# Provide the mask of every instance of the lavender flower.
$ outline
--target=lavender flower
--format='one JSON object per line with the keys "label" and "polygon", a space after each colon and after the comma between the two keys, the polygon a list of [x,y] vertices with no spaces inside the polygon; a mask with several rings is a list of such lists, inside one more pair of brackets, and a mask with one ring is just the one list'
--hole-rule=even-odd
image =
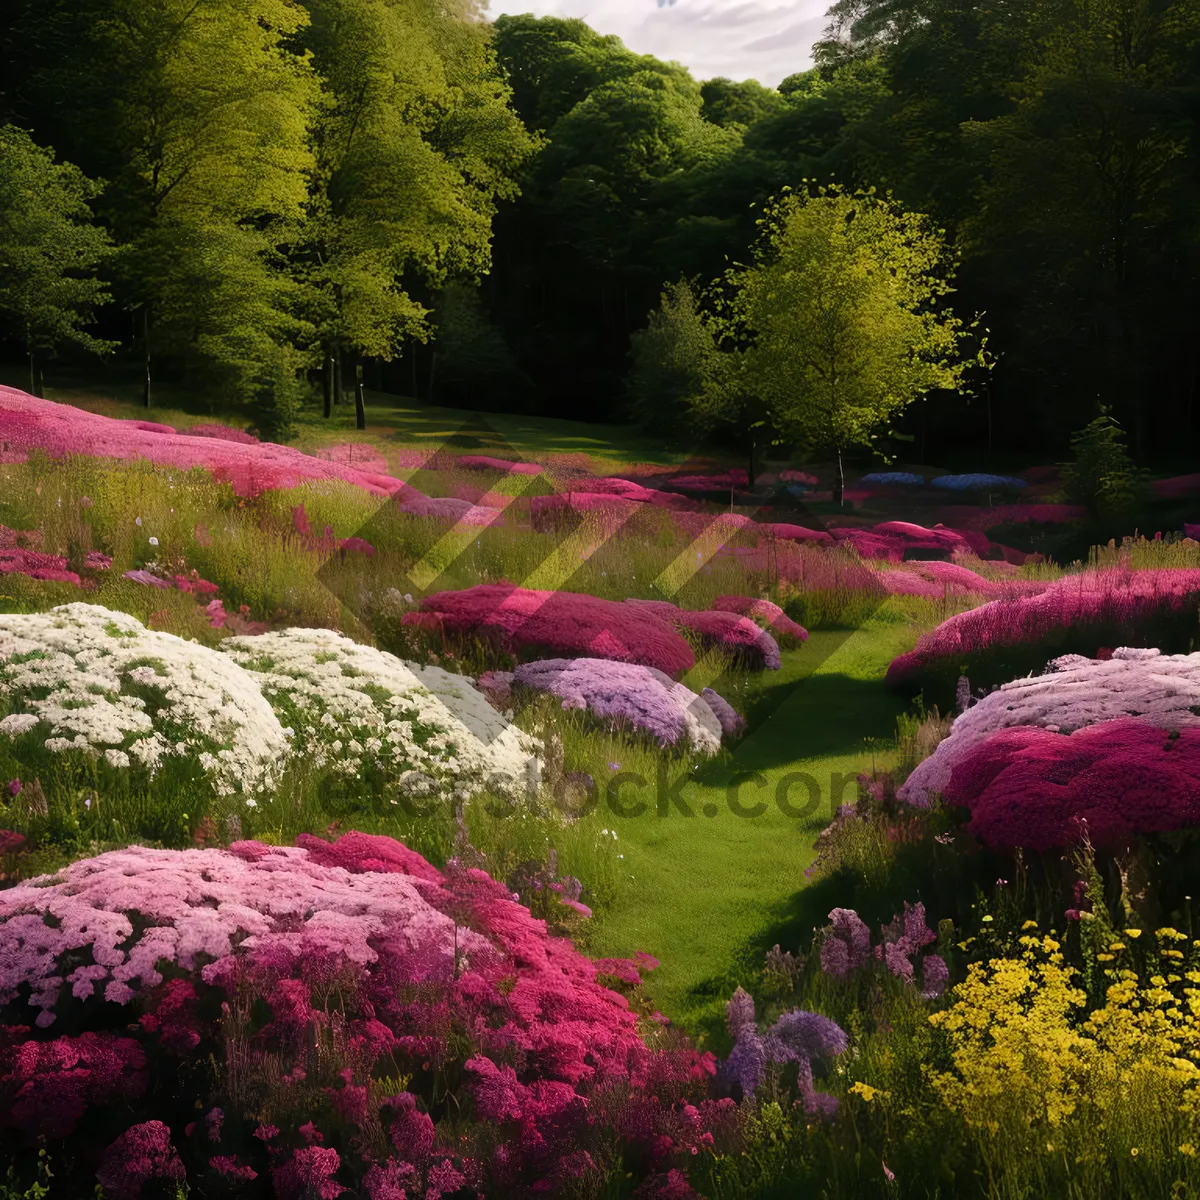
{"label": "lavender flower", "polygon": [[829,913],[832,924],[832,931],[821,946],[821,970],[827,974],[840,978],[845,977],[849,972],[866,965],[870,950],[870,931],[853,910],[836,908]]}

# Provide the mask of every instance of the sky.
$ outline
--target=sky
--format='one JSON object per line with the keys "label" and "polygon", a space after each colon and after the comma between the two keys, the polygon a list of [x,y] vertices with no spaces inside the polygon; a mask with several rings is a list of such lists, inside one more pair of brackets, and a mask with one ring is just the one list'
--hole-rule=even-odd
{"label": "sky", "polygon": [[701,81],[718,75],[737,80],[752,78],[774,87],[788,75],[811,67],[811,47],[822,35],[830,0],[660,0],[628,0],[490,0],[489,15],[532,13],[537,16],[581,17],[600,34],[615,34],[633,51],[684,64]]}

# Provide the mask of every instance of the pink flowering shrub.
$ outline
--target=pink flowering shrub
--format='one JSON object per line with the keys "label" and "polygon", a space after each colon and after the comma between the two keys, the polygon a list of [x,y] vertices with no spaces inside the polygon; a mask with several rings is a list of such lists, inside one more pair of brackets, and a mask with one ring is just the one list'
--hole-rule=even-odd
{"label": "pink flowering shrub", "polygon": [[823,530],[814,530],[793,524],[763,522],[759,527],[764,535],[768,534],[780,540],[799,542],[808,542],[820,545],[832,545],[834,541],[833,534]]}
{"label": "pink flowering shrub", "polygon": [[467,525],[484,527],[500,523],[503,518],[502,511],[486,506],[478,505],[469,500],[452,497],[428,497],[407,486],[396,498],[398,510],[414,516],[425,517]]}
{"label": "pink flowering shrub", "polygon": [[981,741],[956,763],[944,791],[944,802],[965,808],[972,814],[967,828],[989,846],[1005,849],[1019,847],[1040,851],[1077,843],[1085,834],[1096,847],[1121,848],[1136,834],[1173,831],[1195,825],[1200,818],[1200,730],[1193,726],[1168,732],[1142,720],[1125,718],[1087,726],[1069,734],[1026,726],[1000,730]]}
{"label": "pink flowering shrub", "polygon": [[[7,1121],[18,1134],[87,1138],[90,1130],[126,1127],[105,1155],[98,1174],[107,1194],[134,1197],[156,1179],[228,1181],[267,1177],[281,1197],[335,1196],[352,1189],[373,1198],[450,1194],[465,1186],[488,1195],[535,1195],[603,1181],[617,1155],[634,1177],[686,1167],[733,1134],[731,1102],[708,1098],[716,1061],[649,1032],[625,995],[600,983],[601,978],[635,988],[653,959],[588,961],[482,871],[451,863],[443,873],[393,839],[352,833],[331,844],[304,835],[296,848],[241,842],[226,850],[171,851],[134,847],[75,862],[55,875],[0,891],[0,996],[4,1017],[0,1072]],[[81,1156],[63,1194],[87,1194],[87,1156]],[[103,1002],[128,1010],[118,1034]],[[446,1087],[454,1088],[453,1118],[443,1123]],[[176,1076],[194,1081],[181,1097],[173,1087]],[[52,1035],[51,1024],[67,1024],[73,1032]]]}
{"label": "pink flowering shrub", "polygon": [[237,443],[245,445],[257,445],[261,440],[245,430],[236,429],[220,424],[212,423],[195,425],[185,431],[188,436],[197,437],[208,437]]}
{"label": "pink flowering shrub", "polygon": [[686,492],[728,491],[733,488],[744,488],[749,486],[748,472],[739,468],[718,473],[681,475],[670,477],[664,481],[664,486]]}
{"label": "pink flowering shrub", "polygon": [[612,496],[658,507],[677,509],[689,509],[697,507],[697,502],[684,496],[644,486],[627,479],[612,477],[595,477],[586,476],[564,483],[557,483],[558,495],[573,499],[582,494],[598,496],[603,495]]}
{"label": "pink flowering shrub", "polygon": [[807,640],[808,634],[804,628],[786,615],[781,607],[766,599],[741,596],[723,595],[716,597],[711,606],[712,610],[731,612],[750,617],[768,630],[781,642],[799,643]]}
{"label": "pink flowering shrub", "polygon": [[1200,495],[1200,474],[1191,474],[1151,481],[1151,489],[1156,496],[1161,498],[1170,499]]}
{"label": "pink flowering shrub", "polygon": [[220,438],[179,434],[169,427],[114,419],[27,395],[15,389],[0,387],[0,440],[9,447],[7,455],[12,461],[23,461],[31,450],[40,449],[52,457],[82,454],[92,457],[132,461],[145,459],[162,466],[206,469],[216,481],[229,482],[239,496],[253,496],[270,489],[295,487],[312,480],[341,479],[375,495],[389,496],[406,486],[389,476],[319,459],[290,448],[267,443],[244,444]]}
{"label": "pink flowering shrub", "polygon": [[80,576],[68,568],[67,560],[63,557],[30,550],[13,548],[15,549],[0,549],[0,575],[19,574],[32,579],[53,582],[66,582],[77,586],[81,584]]}
{"label": "pink flowering shrub", "polygon": [[458,460],[457,466],[462,469],[481,470],[494,470],[513,474],[536,475],[542,474],[542,468],[536,464],[500,459],[484,455],[463,455]]}
{"label": "pink flowering shrub", "polygon": [[532,497],[530,501],[530,512],[532,527],[539,532],[551,531],[561,523],[579,513],[597,514],[618,529],[643,507],[639,501],[612,494],[594,494],[586,492],[571,493]]}
{"label": "pink flowering shrub", "polygon": [[665,622],[679,629],[685,629],[697,637],[703,646],[719,649],[732,655],[752,670],[779,670],[781,665],[779,646],[773,637],[749,617],[726,611],[697,612],[681,609],[669,602],[631,599],[624,602],[629,606],[653,613]]}
{"label": "pink flowering shrub", "polygon": [[926,700],[947,706],[959,676],[966,673],[975,686],[993,686],[1031,671],[1040,671],[1050,659],[1069,653],[1094,654],[1099,647],[1141,643],[1169,650],[1180,644],[1185,647],[1195,624],[1200,587],[1200,569],[1118,570],[1093,570],[1055,580],[1038,593],[994,600],[980,607],[952,617],[920,638],[914,650],[893,660],[887,674],[888,685],[925,690]]}
{"label": "pink flowering shrub", "polygon": [[647,733],[662,747],[683,745],[702,754],[714,754],[719,750],[723,726],[707,701],[657,669],[634,664],[609,662],[601,659],[582,658],[578,659],[551,659],[517,665],[512,675],[513,685],[552,694],[561,700],[563,709],[579,709],[606,723]]}
{"label": "pink flowering shrub", "polygon": [[979,700],[954,719],[949,735],[940,742],[932,755],[920,762],[897,791],[899,801],[922,808],[946,788],[954,767],[992,733],[1018,726],[1034,726],[1060,733],[1130,716],[1166,731],[1200,725],[1200,652],[1187,655],[1163,655],[1154,649],[1121,648],[1102,661],[1071,654],[1053,661],[1045,674],[1011,680]]}
{"label": "pink flowering shrub", "polygon": [[502,583],[428,595],[421,601],[422,612],[404,615],[403,623],[441,631],[446,634],[493,638],[502,650],[521,656],[586,657],[641,664],[675,677],[695,665],[694,655],[684,639],[666,621],[644,609],[583,594],[533,590]]}
{"label": "pink flowering shrub", "polygon": [[321,448],[316,451],[316,457],[331,462],[376,474],[389,474],[387,459],[377,447],[367,443],[347,443]]}
{"label": "pink flowering shrub", "polygon": [[968,530],[953,530],[940,526],[929,528],[903,521],[882,522],[870,528],[848,527],[835,528],[830,531],[838,541],[852,546],[865,558],[884,558],[896,562],[916,554],[949,556],[956,553],[974,553],[982,557],[992,556],[992,546],[986,537],[977,532]]}

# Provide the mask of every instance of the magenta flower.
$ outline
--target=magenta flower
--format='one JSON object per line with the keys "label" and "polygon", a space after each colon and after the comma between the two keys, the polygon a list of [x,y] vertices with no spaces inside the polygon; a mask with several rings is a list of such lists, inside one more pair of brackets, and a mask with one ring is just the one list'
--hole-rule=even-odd
{"label": "magenta flower", "polygon": [[186,1177],[186,1172],[171,1142],[170,1131],[161,1121],[153,1120],[133,1126],[115,1140],[106,1152],[100,1169],[95,1173],[107,1196],[115,1200],[140,1200],[145,1185],[153,1181],[167,1181],[182,1182]]}
{"label": "magenta flower", "polygon": [[7,790],[10,796],[15,797],[19,794],[22,789],[22,781],[18,778],[14,778],[7,784]]}

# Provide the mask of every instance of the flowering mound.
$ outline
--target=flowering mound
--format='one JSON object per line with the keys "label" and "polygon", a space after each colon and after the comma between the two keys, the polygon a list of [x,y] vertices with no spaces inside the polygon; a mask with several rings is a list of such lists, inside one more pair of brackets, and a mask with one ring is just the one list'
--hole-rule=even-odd
{"label": "flowering mound", "polygon": [[1151,489],[1155,495],[1161,498],[1185,498],[1200,495],[1200,474],[1191,474],[1152,481]]}
{"label": "flowering mound", "polygon": [[987,737],[1003,729],[1020,726],[1039,727],[1055,732],[1064,732],[1122,718],[1138,718],[1163,731],[1200,725],[1200,653],[1185,655],[1161,655],[1157,650],[1118,648],[1107,661],[1069,655],[1054,661],[1046,674],[1010,681],[977,702],[956,718],[949,733],[930,757],[922,761],[896,792],[901,801],[923,807],[946,788],[953,769]]}
{"label": "flowering mound", "polygon": [[706,700],[658,670],[636,664],[616,663],[598,659],[552,659],[518,665],[513,673],[513,684],[551,693],[561,700],[563,709],[581,709],[616,726],[629,726],[650,733],[662,747],[684,744],[699,753],[710,755],[719,751],[723,725]]}
{"label": "flowering mound", "polygon": [[203,468],[216,480],[230,483],[238,496],[253,496],[269,489],[291,488],[313,480],[343,480],[375,495],[388,496],[406,486],[394,478],[322,460],[290,448],[268,443],[245,444],[215,437],[178,434],[171,427],[114,419],[27,395],[15,389],[0,387],[0,444],[5,450],[6,461],[24,461],[31,450],[40,449],[52,457],[80,454],[98,458],[130,460],[146,459],[159,465],[184,469]]}
{"label": "flowering mound", "polygon": [[1041,593],[1048,585],[1048,581],[1020,580],[1012,579],[992,580],[956,563],[937,560],[908,562],[894,569],[878,571],[878,576],[889,593],[924,596],[931,599],[940,599],[946,595],[1000,597]]}
{"label": "flowering mound", "polygon": [[584,492],[533,497],[530,501],[530,512],[533,528],[541,533],[554,528],[557,523],[577,513],[594,513],[618,526],[625,523],[643,507],[639,501],[612,494],[595,494]]}
{"label": "flowering mound", "polygon": [[187,436],[198,437],[208,437],[248,445],[255,445],[260,444],[260,439],[246,431],[237,429],[220,424],[201,424],[192,426],[185,431]]}
{"label": "flowering mound", "polygon": [[805,527],[787,523],[762,523],[759,528],[764,533],[782,540],[798,542],[810,542],[823,545],[832,545],[834,541],[833,535],[823,530],[812,530]]}
{"label": "flowering mound", "polygon": [[416,516],[427,517],[475,526],[488,526],[498,523],[503,519],[500,510],[474,504],[468,500],[451,497],[427,497],[407,487],[397,498],[397,506],[400,511]]}
{"label": "flowering mound", "polygon": [[0,698],[9,712],[0,722],[0,734],[14,740],[18,754],[25,738],[52,752],[78,751],[120,770],[136,764],[152,775],[168,761],[191,763],[212,781],[217,794],[245,793],[249,797],[271,785],[288,750],[286,734],[253,677],[227,655],[167,633],[148,630],[130,615],[76,602],[43,613],[0,615]]}
{"label": "flowering mound", "polygon": [[929,528],[903,521],[891,521],[878,524],[871,528],[842,527],[830,530],[837,540],[850,545],[864,557],[886,558],[892,561],[900,561],[909,556],[935,554],[947,557],[956,553],[975,553],[985,558],[991,554],[992,548],[987,538],[976,532],[951,530],[939,525]]}
{"label": "flowering mound", "polygon": [[664,482],[664,487],[690,492],[726,491],[735,488],[746,488],[749,484],[748,473],[742,469],[732,469],[724,472],[708,474],[697,474],[669,477]]}
{"label": "flowering mound", "polygon": [[[77,586],[81,584],[80,576],[69,568],[65,557],[20,548],[0,549],[0,575],[11,574],[20,574],[35,580],[72,583]],[[99,554],[88,554],[88,565],[100,570],[111,564],[111,559]]]}
{"label": "flowering mound", "polygon": [[713,601],[711,608],[716,611],[725,611],[747,616],[764,626],[780,640],[786,639],[795,642],[805,642],[808,636],[807,630],[787,616],[781,607],[768,600],[743,596],[721,595]]}
{"label": "flowering mound", "polygon": [[819,485],[819,479],[814,475],[800,470],[788,468],[779,472],[779,479],[783,482],[805,485],[814,488]]}
{"label": "flowering mound", "polygon": [[404,780],[406,774],[452,785],[464,796],[485,782],[505,791],[525,784],[533,770],[537,744],[501,718],[469,680],[432,666],[422,667],[324,629],[291,629],[223,640],[220,649],[252,675],[282,722],[294,731],[293,750],[318,768],[329,765],[348,775]]}
{"label": "flowering mound", "polygon": [[858,481],[860,486],[872,486],[881,487],[896,486],[919,487],[924,485],[926,479],[923,475],[906,472],[876,472],[862,476]]}
{"label": "flowering mound", "polygon": [[697,612],[681,609],[669,602],[629,599],[626,604],[653,613],[678,629],[686,629],[696,636],[703,646],[714,648],[730,653],[754,670],[779,670],[781,665],[779,646],[773,637],[749,617],[726,611]]}
{"label": "flowering mound", "polygon": [[746,730],[746,723],[744,718],[734,710],[732,706],[712,688],[706,686],[701,693],[701,698],[706,701],[720,725],[723,737],[732,739],[740,736]]}
{"label": "flowering mound", "polygon": [[872,950],[869,928],[852,909],[836,908],[829,914],[831,924],[821,945],[820,960],[822,973],[841,979],[867,966],[872,956],[894,976],[914,986],[919,957],[923,983],[922,996],[927,1000],[941,995],[949,978],[948,965],[940,955],[930,953],[920,957],[924,949],[936,940],[936,933],[927,927],[923,902],[912,906],[905,902],[903,912],[882,928],[880,940]]}
{"label": "flowering mound", "polygon": [[1018,523],[1049,524],[1063,524],[1082,519],[1088,514],[1084,506],[1061,504],[1015,504],[990,507],[983,511],[977,519],[980,528],[985,529],[1003,524]]}
{"label": "flowering mound", "polygon": [[614,496],[659,507],[678,509],[690,509],[698,503],[687,497],[647,487],[626,479],[614,477],[583,477],[558,485],[559,494],[574,498],[581,494]]}
{"label": "flowering mound", "polygon": [[514,474],[537,475],[542,474],[542,468],[535,464],[499,459],[483,455],[463,455],[458,460],[458,467],[471,470],[494,470]]}
{"label": "flowering mound", "polygon": [[[75,862],[62,871],[0,892],[0,1000],[18,1020],[24,1007],[37,1013],[37,1030],[10,1024],[0,1040],[0,1086],[15,1099],[2,1118],[23,1135],[61,1137],[93,1116],[106,1138],[125,1125],[100,1162],[100,1179],[110,1194],[135,1196],[148,1179],[184,1176],[205,1194],[231,1181],[268,1177],[283,1200],[337,1195],[351,1185],[371,1200],[457,1194],[469,1179],[472,1194],[526,1196],[601,1185],[616,1144],[631,1147],[643,1173],[682,1165],[732,1124],[733,1103],[704,1098],[716,1065],[710,1054],[648,1048],[626,997],[598,983],[599,974],[636,984],[653,959],[587,961],[480,870],[452,867],[443,875],[392,839],[355,833],[329,845],[306,835],[298,848],[239,842],[228,850],[173,851],[134,847]],[[102,1030],[54,1038],[48,1028],[69,1015],[75,1025],[99,1016]],[[98,1001],[127,1007],[129,1023],[117,1034]],[[64,1194],[85,1194],[93,1163],[78,1167]],[[452,1116],[438,1126],[449,1080],[458,1080]],[[174,1081],[182,1071],[197,1081],[180,1107]]]}
{"label": "flowering mound", "polygon": [[377,447],[368,443],[346,443],[317,449],[316,458],[350,467],[373,474],[386,474],[390,471],[386,458]]}
{"label": "flowering mound", "polygon": [[975,684],[997,684],[1031,670],[1041,670],[1048,660],[1070,652],[1094,654],[1098,648],[1143,640],[1166,649],[1188,637],[1194,625],[1197,599],[1200,594],[1200,569],[1171,568],[1128,572],[1117,569],[1089,571],[1052,581],[1041,593],[994,600],[976,609],[953,616],[920,638],[914,651],[892,660],[886,678],[892,686],[928,685],[950,690],[964,669]]}
{"label": "flowering mound", "polygon": [[1069,734],[1025,726],[1001,730],[974,746],[954,767],[944,794],[945,802],[967,808],[972,815],[968,828],[990,846],[1005,849],[1020,847],[1041,851],[1078,842],[1085,831],[1095,846],[1118,846],[1136,833],[1167,832],[1195,824],[1200,818],[1200,730],[1193,726],[1169,733],[1144,721],[1126,718],[1088,726]]}
{"label": "flowering mound", "polygon": [[983,473],[970,473],[966,474],[939,476],[930,481],[930,486],[940,489],[963,492],[991,490],[1021,490],[1028,486],[1027,481],[1019,478]]}
{"label": "flowering mound", "polygon": [[542,652],[555,657],[591,657],[647,665],[674,677],[696,665],[694,655],[684,639],[654,613],[584,594],[533,590],[503,583],[428,595],[421,601],[422,612],[405,614],[404,623],[455,634],[495,638],[503,650],[532,657]]}

